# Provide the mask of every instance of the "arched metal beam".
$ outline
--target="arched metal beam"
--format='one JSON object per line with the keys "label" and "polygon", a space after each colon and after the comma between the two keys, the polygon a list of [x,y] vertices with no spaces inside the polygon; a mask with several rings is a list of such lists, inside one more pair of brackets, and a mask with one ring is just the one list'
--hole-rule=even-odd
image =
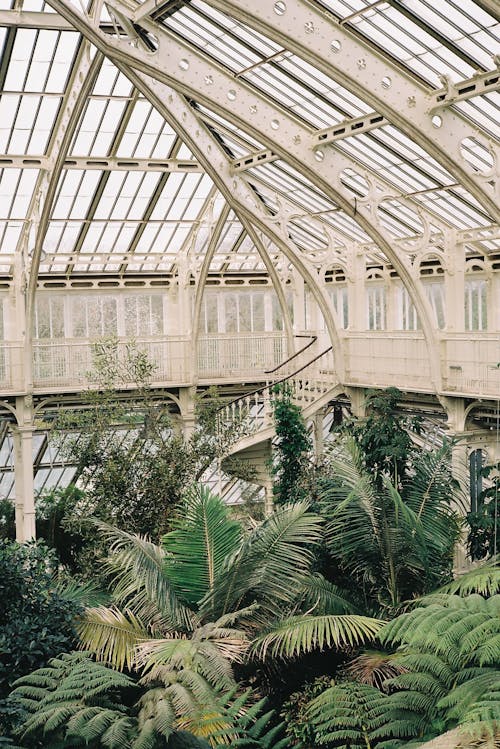
{"label": "arched metal beam", "polygon": [[[274,3],[263,0],[254,0],[250,6],[246,0],[209,0],[210,5],[281,43],[285,48],[299,55],[364,100],[425,150],[454,176],[485,208],[496,220],[500,220],[500,175],[481,175],[469,168],[461,155],[460,143],[466,138],[475,136],[486,140],[479,129],[458,113],[444,107],[439,110],[440,127],[434,127],[432,119],[436,111],[433,99],[434,89],[421,83],[388,57],[377,53],[368,41],[364,42],[342,25],[337,23],[318,7],[304,0],[286,0],[284,14],[278,15],[274,10]],[[500,162],[500,148],[490,143],[497,167]],[[133,20],[145,12],[141,4]],[[489,180],[496,179],[495,190],[490,187]],[[331,47],[334,40],[340,43],[340,49]],[[391,86],[384,85],[389,77]]]}
{"label": "arched metal beam", "polygon": [[319,284],[315,269],[291,249],[286,232],[275,217],[270,217],[262,206],[257,203],[253,192],[242,179],[232,174],[227,156],[215,139],[196,116],[183,97],[164,84],[130,68],[118,61],[114,61],[117,66],[131,81],[138,90],[147,98],[190,148],[241,221],[247,221],[268,236],[283,253],[308,284],[315,299],[322,313],[335,350],[335,360],[338,377],[341,381],[345,379],[345,368],[343,348],[336,323],[336,317],[328,298]]}
{"label": "arched metal beam", "polygon": [[[287,161],[299,170],[307,172],[308,179],[339,204],[350,217],[357,222],[385,253],[399,273],[401,279],[408,289],[419,315],[428,346],[433,379],[436,389],[440,389],[440,366],[437,335],[432,320],[430,305],[415,280],[409,267],[393,250],[390,238],[380,226],[374,226],[373,196],[369,195],[366,200],[355,205],[342,184],[332,149],[328,152],[322,162],[317,161],[311,149],[304,149],[301,144],[310,134],[310,130],[281,109],[279,122],[273,127],[276,109],[264,96],[238,80],[238,107],[231,106],[226,93],[237,83],[223,67],[209,62],[207,58],[189,45],[184,44],[155,25],[149,24],[158,37],[158,50],[153,54],[132,45],[131,40],[108,38],[92,18],[81,13],[67,0],[49,0],[52,7],[66,18],[121,69],[132,80],[131,67],[205,104],[239,127],[253,134],[256,139],[266,141]],[[320,305],[326,320],[331,319],[332,340],[338,340],[333,324],[330,305],[324,299]],[[222,162],[214,168],[209,160],[207,170],[212,176]],[[169,104],[174,99],[169,94]],[[227,165],[225,154],[223,163]]]}

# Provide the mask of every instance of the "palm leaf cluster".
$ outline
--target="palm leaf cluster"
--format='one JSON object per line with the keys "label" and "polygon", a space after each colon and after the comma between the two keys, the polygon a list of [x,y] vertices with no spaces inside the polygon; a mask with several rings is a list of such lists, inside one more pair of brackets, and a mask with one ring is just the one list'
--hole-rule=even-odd
{"label": "palm leaf cluster", "polygon": [[316,648],[355,646],[373,638],[382,623],[355,613],[338,588],[313,571],[314,553],[322,538],[321,518],[309,511],[306,502],[281,507],[249,533],[230,517],[228,507],[207,489],[197,486],[188,493],[171,532],[165,536],[161,547],[144,538],[100,524],[100,529],[111,540],[108,570],[112,576],[113,605],[88,608],[78,628],[82,646],[102,661],[117,669],[137,672],[147,691],[141,699],[141,715],[148,715],[147,722],[152,736],[183,725],[199,724],[203,714],[209,735],[222,737],[231,733],[226,713],[221,717],[218,695],[232,693],[237,687],[234,666],[252,657],[292,657]]}
{"label": "palm leaf cluster", "polygon": [[335,443],[328,462],[329,476],[323,480],[320,495],[322,512],[327,520],[327,544],[331,555],[342,571],[358,582],[367,600],[393,609],[409,597],[436,589],[450,568],[453,549],[460,533],[460,519],[454,507],[461,498],[460,490],[450,473],[451,444],[445,443],[441,449],[433,453],[423,453],[404,477],[402,483],[395,486],[388,475],[380,477],[368,472],[362,454],[354,439],[346,437]]}

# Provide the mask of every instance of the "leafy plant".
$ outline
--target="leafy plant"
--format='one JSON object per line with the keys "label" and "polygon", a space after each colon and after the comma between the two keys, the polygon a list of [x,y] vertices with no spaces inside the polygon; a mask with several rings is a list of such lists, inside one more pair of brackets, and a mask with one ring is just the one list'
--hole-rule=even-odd
{"label": "leafy plant", "polygon": [[54,554],[41,544],[32,543],[23,545],[7,541],[0,541],[0,599],[2,603],[0,610],[0,697],[6,695],[13,681],[22,675],[46,663],[52,656],[71,647],[76,637],[74,620],[81,607],[58,587],[56,577],[58,562]]}
{"label": "leafy plant", "polygon": [[391,387],[383,390],[368,390],[365,401],[366,417],[361,419],[352,418],[343,422],[337,430],[340,434],[353,437],[358,446],[367,469],[373,476],[376,484],[381,488],[384,476],[388,476],[396,486],[406,477],[411,462],[414,449],[409,430],[419,433],[421,426],[421,418],[404,415],[398,407],[402,394],[399,389]]}
{"label": "leafy plant", "polygon": [[377,740],[387,734],[387,696],[372,686],[355,682],[346,682],[332,685],[310,703],[307,713],[315,732],[315,744],[331,746],[337,749],[369,749],[377,744]]}
{"label": "leafy plant", "polygon": [[310,464],[310,456],[312,444],[301,410],[293,401],[291,388],[284,383],[274,386],[274,396],[272,404],[276,436],[273,442],[274,460],[272,470],[274,478],[274,499],[277,505],[298,501],[305,499],[307,492],[305,480]]}
{"label": "leafy plant", "polygon": [[[171,532],[164,537],[163,547],[159,547],[145,539],[101,524],[100,528],[111,541],[109,569],[114,577],[113,590],[114,606],[88,609],[79,629],[83,644],[99,658],[120,669],[133,669],[142,674],[142,680],[158,685],[160,691],[150,690],[147,697],[152,721],[160,708],[166,720],[193,720],[209,706],[216,717],[215,696],[221,689],[227,692],[237,688],[233,667],[246,659],[251,640],[265,629],[266,641],[300,643],[300,647],[273,645],[273,652],[288,656],[316,648],[359,643],[372,638],[382,623],[347,613],[348,604],[334,587],[317,575],[312,575],[313,550],[321,538],[321,521],[302,503],[282,507],[247,534],[231,517],[225,504],[206,489],[197,486],[188,493]],[[317,602],[323,614],[313,614],[309,603],[316,590],[322,593]],[[254,651],[265,657],[268,646],[255,639]],[[161,700],[161,705],[156,704],[156,694]]]}
{"label": "leafy plant", "polygon": [[494,466],[486,466],[481,469],[482,476],[490,480],[489,485],[481,491],[478,502],[478,507],[476,511],[467,514],[467,521],[470,528],[467,540],[468,553],[472,560],[477,560],[496,556],[500,549],[500,462]]}
{"label": "leafy plant", "polygon": [[[90,574],[95,574],[102,549],[92,543],[93,534],[85,523],[88,516],[94,516],[128,531],[148,535],[157,542],[168,529],[177,504],[188,487],[202,476],[215,458],[225,458],[236,433],[229,425],[221,435],[217,426],[217,410],[221,404],[215,389],[210,389],[196,405],[197,422],[190,436],[185,436],[174,429],[170,413],[170,402],[158,397],[151,385],[154,374],[154,366],[139,346],[132,341],[124,345],[113,339],[105,339],[94,343],[93,369],[88,374],[90,387],[86,395],[88,406],[82,410],[57,411],[46,416],[52,420],[52,439],[58,441],[69,462],[76,465],[79,486],[85,487],[72,513],[65,513],[64,524],[65,531],[83,537],[88,554],[80,553],[81,567],[90,567]],[[122,388],[134,384],[134,390],[124,393]]]}
{"label": "leafy plant", "polygon": [[448,594],[436,594],[423,601],[423,605],[398,617],[384,627],[379,636],[385,645],[399,645],[397,662],[408,670],[387,682],[395,692],[388,697],[389,715],[393,722],[392,735],[396,737],[436,735],[458,724],[466,726],[469,733],[497,735],[500,709],[500,596],[496,595],[486,599],[476,593],[463,598]]}
{"label": "leafy plant", "polygon": [[327,547],[337,565],[360,585],[367,601],[374,605],[394,608],[407,599],[430,590],[443,583],[451,573],[452,553],[460,531],[460,520],[452,505],[452,497],[461,497],[450,470],[451,445],[446,442],[440,450],[421,454],[412,471],[397,488],[388,476],[384,476],[380,485],[366,466],[360,449],[352,438],[344,437],[335,444],[328,463],[328,474],[322,481],[320,492],[321,510],[327,520]]}

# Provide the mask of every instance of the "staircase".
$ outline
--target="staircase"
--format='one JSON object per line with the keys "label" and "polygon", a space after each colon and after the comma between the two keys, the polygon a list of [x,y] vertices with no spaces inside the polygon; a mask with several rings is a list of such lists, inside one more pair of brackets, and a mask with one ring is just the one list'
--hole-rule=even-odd
{"label": "staircase", "polygon": [[311,418],[337,394],[339,382],[335,373],[333,350],[331,346],[318,354],[310,353],[317,340],[314,340],[299,352],[270,373],[274,376],[262,387],[246,394],[232,401],[220,409],[218,417],[218,428],[221,434],[230,427],[236,434],[236,439],[230,449],[230,455],[238,455],[239,459],[259,455],[259,448],[270,442],[274,434],[272,406],[276,386],[284,383],[290,390],[294,404],[299,406],[305,419]]}

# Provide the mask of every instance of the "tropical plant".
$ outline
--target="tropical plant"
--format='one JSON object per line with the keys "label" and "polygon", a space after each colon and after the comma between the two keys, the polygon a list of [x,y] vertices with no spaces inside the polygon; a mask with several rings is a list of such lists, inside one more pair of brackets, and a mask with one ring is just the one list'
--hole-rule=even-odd
{"label": "tropical plant", "polygon": [[477,594],[461,597],[448,594],[436,594],[423,600],[421,606],[398,617],[384,627],[380,634],[381,641],[386,645],[399,645],[397,662],[408,671],[388,681],[395,692],[388,697],[389,716],[393,722],[392,735],[396,737],[430,737],[458,725],[466,726],[468,734],[498,736],[500,722],[500,595],[486,599]]}
{"label": "tropical plant", "polygon": [[387,696],[372,686],[356,682],[343,682],[329,687],[321,694],[311,701],[307,714],[314,732],[314,745],[325,745],[341,749],[369,749],[377,744],[377,739],[388,735],[387,730]]}
{"label": "tropical plant", "polygon": [[353,578],[362,590],[368,605],[395,608],[405,600],[433,589],[451,576],[452,557],[455,544],[459,537],[461,521],[455,507],[460,497],[459,487],[451,476],[450,464],[451,444],[446,442],[441,449],[434,452],[422,452],[411,471],[401,483],[395,486],[389,476],[383,476],[380,485],[365,465],[362,453],[353,437],[344,437],[335,443],[327,464],[327,475],[323,478],[320,493],[321,511],[327,521],[326,542],[333,560],[340,570]]}
{"label": "tropical plant", "polygon": [[44,664],[57,653],[69,649],[75,643],[76,635],[74,620],[82,607],[72,594],[65,595],[64,588],[59,585],[57,579],[58,561],[53,552],[42,544],[31,543],[22,545],[2,539],[0,543],[0,599],[2,603],[0,610],[0,697],[4,697],[15,679]]}
{"label": "tropical plant", "polygon": [[371,747],[379,749],[402,749],[415,746],[458,726],[462,728],[469,741],[485,739],[500,741],[500,596],[496,595],[488,599],[476,594],[461,597],[444,593],[435,593],[421,600],[416,608],[397,617],[383,627],[378,636],[385,647],[398,647],[394,654],[378,654],[376,659],[377,679],[373,680],[373,654],[358,657],[344,671],[339,682],[331,685],[310,701],[304,711],[315,733],[309,744],[303,743],[301,747],[324,745],[337,749],[360,747]]}
{"label": "tropical plant", "polygon": [[273,462],[272,471],[274,478],[273,490],[275,504],[280,505],[290,502],[303,500],[307,495],[306,478],[310,465],[310,455],[312,447],[312,442],[300,408],[292,401],[292,389],[285,383],[274,386],[272,404],[276,436],[273,442]]}
{"label": "tropical plant", "polygon": [[[213,705],[215,692],[236,689],[233,666],[247,657],[250,641],[262,632],[265,639],[256,639],[252,651],[264,658],[270,646],[274,655],[292,656],[315,648],[359,644],[372,637],[382,624],[378,621],[345,613],[349,606],[335,587],[311,572],[314,548],[321,539],[321,519],[308,512],[305,502],[282,507],[247,534],[231,517],[225,504],[206,488],[196,486],[188,493],[171,532],[164,537],[163,546],[159,547],[143,538],[101,524],[100,529],[112,540],[108,569],[114,576],[114,606],[88,609],[79,629],[83,646],[114,667],[140,670],[144,683],[160,684],[161,706],[170,721],[197,715],[212,704],[215,724],[220,717]],[[155,693],[152,689],[145,698],[151,703],[151,714],[155,715]],[[312,615],[316,602],[321,613]]]}
{"label": "tropical plant", "polygon": [[467,520],[470,529],[467,540],[468,553],[471,559],[475,560],[493,557],[500,551],[500,463],[493,465],[486,466],[481,469],[481,476],[489,480],[489,484],[481,492],[478,499],[478,506],[476,511],[467,513]]}
{"label": "tropical plant", "polygon": [[384,476],[389,476],[396,485],[405,478],[412,460],[414,448],[410,434],[410,430],[419,433],[421,428],[421,417],[404,415],[398,407],[402,394],[399,389],[392,387],[382,390],[368,390],[365,401],[366,418],[351,418],[343,421],[335,432],[345,435],[352,436],[360,449],[365,465],[380,487]]}
{"label": "tropical plant", "polygon": [[191,712],[178,720],[178,726],[174,728],[168,711],[169,703],[164,697],[164,690],[159,682],[152,688],[149,679],[138,679],[96,662],[88,654],[79,652],[63,655],[51,661],[48,666],[20,679],[9,700],[24,712],[24,717],[15,734],[24,747],[35,745],[50,749],[83,746],[93,749],[104,747],[108,749],[203,749],[218,745],[228,745],[253,749],[285,749],[289,740],[282,738],[282,725],[273,721],[273,711],[265,711],[266,700],[256,699],[251,690],[224,695],[214,694],[212,702],[196,713]]}
{"label": "tropical plant", "polygon": [[[214,459],[226,457],[239,426],[228,424],[222,433],[218,430],[217,411],[221,404],[215,388],[210,388],[196,404],[196,425],[188,437],[175,430],[170,413],[171,402],[158,397],[151,385],[155,369],[147,354],[133,341],[121,345],[116,339],[103,339],[93,344],[93,368],[88,374],[89,388],[86,394],[87,407],[81,410],[46,411],[46,420],[52,424],[51,437],[65,455],[67,462],[76,466],[76,478],[85,491],[72,511],[64,513],[63,524],[65,531],[83,539],[85,548],[79,556],[82,568],[90,568],[90,575],[97,573],[96,559],[102,551],[98,544],[94,554],[95,536],[86,524],[87,517],[93,516],[131,532],[147,535],[157,542],[169,527],[170,520],[185,490],[203,475]],[[122,388],[133,383],[135,388],[125,396]]]}

